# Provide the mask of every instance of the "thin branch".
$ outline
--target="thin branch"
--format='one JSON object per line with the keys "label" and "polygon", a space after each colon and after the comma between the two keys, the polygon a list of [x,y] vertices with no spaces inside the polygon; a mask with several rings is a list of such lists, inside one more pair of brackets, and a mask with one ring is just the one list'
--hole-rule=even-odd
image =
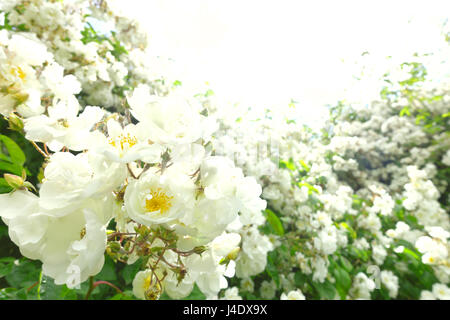
{"label": "thin branch", "polygon": [[49,157],[49,154],[47,154],[33,141],[31,141],[32,145],[35,147],[38,152],[42,154],[45,158]]}
{"label": "thin branch", "polygon": [[151,166],[147,163],[146,163],[143,169],[139,175],[138,175],[137,179],[139,179],[142,175],[143,173],[147,171],[150,167]]}
{"label": "thin branch", "polygon": [[44,149],[46,154],[49,155],[50,155],[48,149],[47,150],[47,146],[44,142],[43,146],[44,144]]}
{"label": "thin branch", "polygon": [[131,164],[127,163],[127,168],[130,174],[134,179],[138,179],[133,172],[130,167],[130,165]]}
{"label": "thin branch", "polygon": [[85,300],[88,300],[92,292],[95,288],[101,284],[104,284],[109,286],[115,289],[118,293],[122,293],[122,292],[118,287],[111,283],[107,281],[96,281],[94,284],[93,279],[93,277],[90,277],[90,286],[89,290],[86,295]]}
{"label": "thin branch", "polygon": [[115,232],[110,234],[109,233],[108,238],[112,238],[118,236],[131,235],[135,235],[138,233],[127,233]]}

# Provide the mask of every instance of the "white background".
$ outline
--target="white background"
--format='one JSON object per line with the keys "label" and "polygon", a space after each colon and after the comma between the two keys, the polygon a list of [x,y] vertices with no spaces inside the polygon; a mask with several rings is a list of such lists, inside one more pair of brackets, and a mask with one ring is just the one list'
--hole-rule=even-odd
{"label": "white background", "polygon": [[[355,1],[341,0],[337,1],[237,0],[126,0],[127,8],[132,10],[150,34],[150,46],[152,54],[170,57],[176,61],[176,70],[184,82],[192,85],[203,84],[207,81],[216,94],[245,108],[250,106],[256,109],[285,107],[291,99],[301,102],[296,109],[301,119],[310,124],[316,124],[326,116],[325,104],[334,104],[338,99],[356,100],[368,100],[375,96],[379,89],[375,82],[368,80],[355,87],[355,76],[361,74],[361,64],[367,65],[366,71],[382,74],[387,66],[386,56],[392,56],[391,62],[403,62],[415,52],[431,52],[443,44],[440,28],[444,19],[450,15],[450,1],[403,1],[399,0]],[[362,57],[364,51],[371,53]]]}

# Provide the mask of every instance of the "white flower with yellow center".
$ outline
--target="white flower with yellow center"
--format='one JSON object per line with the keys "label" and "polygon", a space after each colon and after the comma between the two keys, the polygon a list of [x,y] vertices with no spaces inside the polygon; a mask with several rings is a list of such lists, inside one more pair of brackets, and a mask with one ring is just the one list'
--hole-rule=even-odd
{"label": "white flower with yellow center", "polygon": [[148,163],[155,163],[159,162],[164,149],[158,144],[153,143],[150,139],[144,127],[140,125],[129,124],[123,128],[115,119],[109,119],[107,123],[108,137],[101,135],[98,136],[98,141],[95,142],[95,147],[96,151],[101,153],[113,161],[124,163],[129,163],[137,160],[141,160]]}
{"label": "white flower with yellow center", "polygon": [[168,168],[161,174],[159,169],[153,168],[145,173],[140,179],[131,181],[128,185],[125,192],[124,201],[125,207],[129,217],[139,223],[149,226],[153,224],[158,224],[170,222],[188,213],[193,208],[195,200],[195,185],[190,177],[174,168]]}
{"label": "white flower with yellow center", "polygon": [[432,288],[432,292],[434,296],[438,299],[443,300],[450,300],[450,288],[447,287],[447,285],[439,283],[435,283]]}
{"label": "white flower with yellow center", "polygon": [[26,117],[41,114],[45,109],[41,105],[40,99],[42,86],[38,80],[34,67],[41,67],[44,62],[52,60],[52,56],[47,51],[45,46],[36,40],[30,39],[22,35],[14,34],[9,39],[7,30],[1,30],[0,39],[0,113],[7,117],[13,111],[18,111],[22,116]]}
{"label": "white flower with yellow center", "polygon": [[422,259],[423,264],[429,264],[433,265],[438,264],[447,259],[448,255],[448,251],[447,246],[445,242],[438,238],[431,238],[427,236],[420,236],[415,243],[416,248],[423,254]]}
{"label": "white flower with yellow center", "polygon": [[[144,270],[137,273],[133,281],[133,294],[140,299],[153,300],[158,299],[161,293],[164,292],[168,294],[172,299],[182,299],[190,294],[194,286],[194,282],[189,273],[186,273],[183,279],[179,283],[178,278],[178,274],[174,272],[165,263],[158,263],[156,268]],[[177,264],[179,256],[172,251],[169,250],[164,252],[164,260],[170,263]],[[164,246],[163,242],[157,239],[153,245],[158,246]],[[156,258],[154,259],[150,259],[150,265],[156,263]]]}
{"label": "white flower with yellow center", "polygon": [[305,300],[305,296],[303,294],[300,289],[296,289],[298,290],[294,290],[287,293],[289,294],[282,293],[280,300]]}
{"label": "white flower with yellow center", "polygon": [[156,275],[152,269],[148,269],[143,271],[139,271],[136,275],[132,283],[133,290],[133,294],[138,298],[144,300],[157,300],[159,297],[163,289],[162,283],[159,282],[158,279],[163,277],[162,272],[157,272],[160,270],[156,270]]}

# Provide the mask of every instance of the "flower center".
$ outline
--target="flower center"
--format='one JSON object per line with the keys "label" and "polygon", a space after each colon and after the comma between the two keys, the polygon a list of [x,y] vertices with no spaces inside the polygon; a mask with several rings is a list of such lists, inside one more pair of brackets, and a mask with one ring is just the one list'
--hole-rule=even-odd
{"label": "flower center", "polygon": [[165,193],[159,188],[158,189],[150,191],[145,200],[145,206],[148,211],[149,212],[160,211],[161,214],[163,214],[170,209],[171,205],[172,205],[171,200],[174,198],[171,196],[169,196]]}
{"label": "flower center", "polygon": [[144,290],[147,291],[150,287],[152,283],[152,276],[150,275],[146,277],[144,281]]}
{"label": "flower center", "polygon": [[10,72],[13,76],[17,76],[22,80],[24,80],[26,76],[26,75],[20,67],[16,66],[12,68],[11,68]]}
{"label": "flower center", "polygon": [[110,143],[112,146],[117,147],[121,146],[120,147],[121,150],[127,149],[137,144],[137,138],[133,136],[130,136],[129,132],[126,137],[122,134],[115,139],[110,138],[109,144]]}

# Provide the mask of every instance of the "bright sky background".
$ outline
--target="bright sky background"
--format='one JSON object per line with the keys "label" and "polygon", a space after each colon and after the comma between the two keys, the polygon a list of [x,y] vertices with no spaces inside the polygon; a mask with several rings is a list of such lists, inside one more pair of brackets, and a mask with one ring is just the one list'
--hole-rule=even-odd
{"label": "bright sky background", "polygon": [[[395,0],[360,1],[332,0],[297,1],[279,0],[135,0],[126,2],[135,12],[150,33],[150,46],[152,54],[169,57],[175,60],[175,68],[184,84],[198,85],[209,81],[211,89],[222,98],[246,108],[251,106],[258,110],[286,106],[291,98],[300,102],[297,112],[302,120],[314,126],[328,113],[323,106],[344,98],[351,101],[366,100],[376,95],[379,89],[373,79],[385,72],[389,63],[384,57],[393,56],[390,63],[403,62],[415,52],[431,52],[443,44],[440,26],[450,14],[450,0],[409,1]],[[362,65],[366,65],[366,71],[376,76],[356,85],[355,75],[361,75]],[[371,55],[360,56],[367,50]]]}

